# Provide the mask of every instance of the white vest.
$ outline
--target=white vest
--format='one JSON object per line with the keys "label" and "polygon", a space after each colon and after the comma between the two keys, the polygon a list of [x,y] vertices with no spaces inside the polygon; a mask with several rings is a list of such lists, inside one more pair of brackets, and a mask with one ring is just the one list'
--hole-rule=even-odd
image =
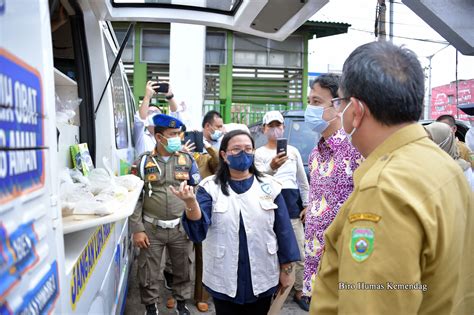
{"label": "white vest", "polygon": [[239,248],[239,236],[240,214],[242,217],[247,238],[253,292],[256,296],[279,284],[279,265],[277,253],[278,247],[276,235],[273,230],[275,215],[274,210],[278,208],[274,201],[281,190],[281,186],[272,176],[264,176],[261,183],[255,177],[252,187],[246,192],[242,194],[237,194],[229,187],[229,196],[225,196],[218,185],[214,181],[215,176],[211,176],[203,180],[200,184],[212,198],[212,217],[206,238],[203,242],[203,283],[214,291],[225,294],[235,298],[237,290],[237,279]]}

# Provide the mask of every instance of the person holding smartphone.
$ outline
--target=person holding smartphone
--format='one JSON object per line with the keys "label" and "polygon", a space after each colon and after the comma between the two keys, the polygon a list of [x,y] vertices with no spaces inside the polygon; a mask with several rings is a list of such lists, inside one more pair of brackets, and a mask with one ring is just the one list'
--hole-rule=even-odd
{"label": "person holding smartphone", "polygon": [[[301,257],[304,257],[304,230],[302,222],[302,214],[308,203],[308,198],[309,186],[304,167],[301,155],[297,149],[291,145],[287,145],[287,139],[283,138],[284,130],[284,120],[282,114],[278,111],[271,111],[266,113],[263,119],[263,132],[267,136],[268,140],[267,144],[257,149],[255,153],[255,164],[258,170],[273,176],[282,184],[282,195],[288,210],[294,232],[295,233]],[[309,311],[309,305],[306,300],[302,299],[304,263],[302,259],[296,263],[295,270],[295,282],[294,286],[296,293],[293,300],[304,310]]]}
{"label": "person holding smartphone", "polygon": [[148,81],[146,85],[144,97],[140,106],[134,117],[134,130],[133,134],[135,146],[135,149],[137,156],[145,152],[153,150],[156,145],[156,142],[154,136],[154,127],[152,121],[152,117],[157,114],[161,113],[161,111],[156,105],[150,105],[151,98],[159,93],[164,94],[165,100],[169,103],[170,115],[180,120],[179,114],[182,110],[180,111],[170,87],[168,83],[152,81]]}

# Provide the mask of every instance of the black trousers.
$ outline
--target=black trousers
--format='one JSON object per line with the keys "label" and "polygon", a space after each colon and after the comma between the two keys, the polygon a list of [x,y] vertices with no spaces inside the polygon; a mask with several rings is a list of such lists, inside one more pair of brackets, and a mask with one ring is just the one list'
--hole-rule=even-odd
{"label": "black trousers", "polygon": [[266,315],[270,308],[272,295],[258,299],[256,302],[247,304],[237,304],[229,301],[213,298],[216,311],[216,315],[239,315],[243,314],[254,315]]}

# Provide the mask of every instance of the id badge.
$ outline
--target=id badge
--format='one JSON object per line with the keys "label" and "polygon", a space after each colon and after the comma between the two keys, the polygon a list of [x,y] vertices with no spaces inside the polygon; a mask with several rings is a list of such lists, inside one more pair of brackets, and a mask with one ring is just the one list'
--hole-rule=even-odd
{"label": "id badge", "polygon": [[175,171],[175,179],[178,180],[189,180],[190,176],[189,178],[189,172],[187,172]]}

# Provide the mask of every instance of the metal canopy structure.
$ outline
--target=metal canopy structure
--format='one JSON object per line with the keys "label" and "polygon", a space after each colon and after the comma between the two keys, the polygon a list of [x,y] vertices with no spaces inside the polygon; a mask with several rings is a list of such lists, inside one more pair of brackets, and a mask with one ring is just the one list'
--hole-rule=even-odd
{"label": "metal canopy structure", "polygon": [[402,0],[402,2],[457,49],[464,55],[474,55],[474,24],[473,20],[474,6],[474,1],[470,0],[453,0],[449,1],[443,0]]}
{"label": "metal canopy structure", "polygon": [[326,4],[329,0],[309,0],[299,1],[277,0],[245,0],[237,1],[235,6],[229,6],[227,10],[222,8],[222,4],[232,3],[228,1],[209,1],[214,5],[202,7],[186,5],[186,1],[176,0],[162,1],[128,0],[104,0],[90,2],[94,14],[101,19],[109,21],[120,21],[127,22],[136,21],[158,23],[177,23],[194,24],[225,29],[280,41],[284,40],[295,31]]}

